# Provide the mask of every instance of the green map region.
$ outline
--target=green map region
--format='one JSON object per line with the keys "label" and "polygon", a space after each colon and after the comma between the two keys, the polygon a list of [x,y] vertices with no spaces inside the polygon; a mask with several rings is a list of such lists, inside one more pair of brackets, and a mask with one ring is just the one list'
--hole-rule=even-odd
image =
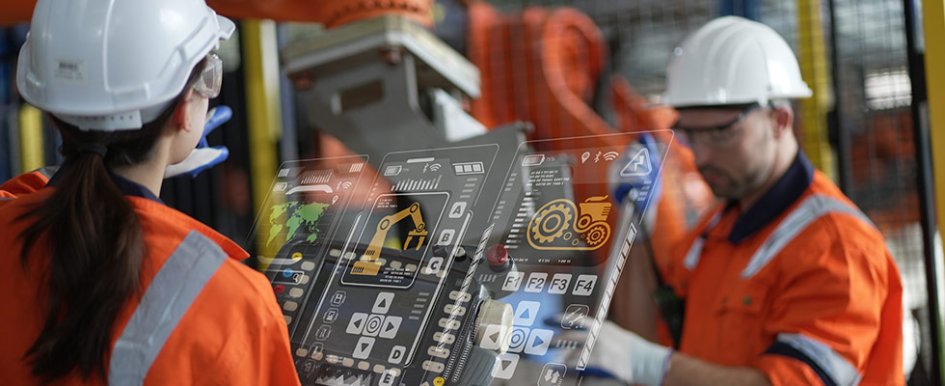
{"label": "green map region", "polygon": [[291,240],[296,236],[300,229],[307,235],[306,240],[310,242],[315,242],[318,238],[318,230],[316,226],[320,218],[324,215],[326,210],[331,205],[326,203],[301,203],[297,201],[293,201],[282,204],[272,205],[269,217],[270,229],[267,241],[267,247],[279,235],[285,230],[287,230],[285,241]]}

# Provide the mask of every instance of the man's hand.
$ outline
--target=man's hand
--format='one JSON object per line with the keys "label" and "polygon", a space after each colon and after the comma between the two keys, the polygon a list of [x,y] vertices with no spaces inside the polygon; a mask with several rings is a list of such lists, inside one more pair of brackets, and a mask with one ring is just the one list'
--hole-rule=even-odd
{"label": "man's hand", "polygon": [[604,373],[629,384],[640,384],[657,386],[661,384],[667,370],[672,353],[671,349],[648,341],[629,331],[623,329],[609,321],[605,321],[602,326],[587,365],[587,372],[592,373]]}
{"label": "man's hand", "polygon": [[232,116],[232,110],[227,106],[222,105],[208,111],[208,118],[200,141],[197,146],[184,161],[173,165],[169,165],[165,171],[165,178],[170,178],[184,175],[194,178],[201,172],[225,161],[228,156],[228,150],[225,146],[209,147],[206,138],[211,132],[229,120]]}
{"label": "man's hand", "polygon": [[[629,384],[639,384],[651,386],[665,385],[710,386],[722,385],[735,386],[770,386],[767,375],[754,368],[717,365],[679,353],[675,353],[669,348],[647,341],[634,333],[623,329],[607,320],[602,326],[586,368],[585,376],[609,376]],[[578,358],[570,358],[569,363],[576,363]],[[581,337],[572,337],[568,340],[581,340]]]}

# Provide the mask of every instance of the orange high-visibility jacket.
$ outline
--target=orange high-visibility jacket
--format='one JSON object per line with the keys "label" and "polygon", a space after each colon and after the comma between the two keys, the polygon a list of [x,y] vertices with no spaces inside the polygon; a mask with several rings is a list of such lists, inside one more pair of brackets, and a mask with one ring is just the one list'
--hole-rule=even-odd
{"label": "orange high-visibility jacket", "polygon": [[[141,267],[142,296],[131,300],[119,314],[107,370],[109,385],[299,385],[290,352],[287,328],[269,284],[265,277],[240,263],[248,254],[232,241],[197,221],[161,203],[149,194],[126,196],[136,211],[142,228],[146,254]],[[21,244],[17,237],[27,224],[13,221],[28,208],[48,198],[55,188],[41,189],[48,179],[39,173],[29,173],[0,186],[0,247],[5,253],[0,255],[0,303],[4,308],[0,326],[0,385],[40,385],[40,380],[32,376],[23,355],[38,336],[44,323],[45,311],[42,296],[46,249],[40,241],[26,270],[20,260]],[[87,381],[75,372],[55,385],[103,385],[97,377]],[[55,242],[55,235],[48,235],[46,242]],[[124,180],[120,188],[134,183]]]}
{"label": "orange high-visibility jacket", "polygon": [[766,373],[773,385],[860,385],[902,385],[905,381],[902,368],[902,289],[898,270],[878,230],[824,175],[815,171],[801,152],[783,177],[744,214],[732,206],[714,211],[694,231],[669,265],[661,267],[665,277],[686,302],[684,326],[679,351],[721,365],[754,367]]}

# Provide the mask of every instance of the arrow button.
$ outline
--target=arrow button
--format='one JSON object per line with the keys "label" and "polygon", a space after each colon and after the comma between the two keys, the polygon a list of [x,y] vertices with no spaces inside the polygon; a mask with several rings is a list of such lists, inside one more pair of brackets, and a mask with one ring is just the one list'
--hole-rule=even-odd
{"label": "arrow button", "polygon": [[374,338],[366,337],[361,337],[356,345],[354,353],[351,355],[355,358],[360,359],[367,359],[373,347],[375,340]]}
{"label": "arrow button", "polygon": [[386,339],[394,339],[398,332],[402,321],[402,317],[393,316],[389,316],[385,318],[379,337]]}
{"label": "arrow button", "polygon": [[518,305],[514,314],[514,324],[518,326],[530,326],[534,323],[541,304],[541,303],[533,301],[521,301]]}
{"label": "arrow button", "polygon": [[516,368],[519,361],[519,354],[505,353],[507,354],[502,354],[497,357],[495,366],[493,366],[492,375],[494,378],[510,380],[514,374]]}
{"label": "arrow button", "polygon": [[540,356],[546,354],[553,336],[553,331],[542,329],[533,329],[531,333],[529,341],[524,351],[527,354]]}
{"label": "arrow button", "polygon": [[368,315],[364,313],[354,313],[351,318],[345,332],[352,335],[356,335],[360,334],[363,329],[364,323],[367,319]]}
{"label": "arrow button", "polygon": [[375,301],[374,305],[372,309],[372,313],[379,314],[385,314],[388,312],[392,302],[394,298],[394,293],[390,292],[380,292],[377,297]]}
{"label": "arrow button", "polygon": [[487,350],[493,350],[499,352],[505,352],[508,348],[507,344],[508,328],[502,325],[488,324],[486,326],[480,342],[480,347]]}

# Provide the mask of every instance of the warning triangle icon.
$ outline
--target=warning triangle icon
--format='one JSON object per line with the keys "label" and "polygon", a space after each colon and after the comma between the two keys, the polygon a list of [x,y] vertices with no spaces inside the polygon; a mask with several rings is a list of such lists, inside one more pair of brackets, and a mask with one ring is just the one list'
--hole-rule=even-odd
{"label": "warning triangle icon", "polygon": [[637,177],[648,176],[652,171],[652,166],[648,149],[644,147],[637,151],[636,153],[627,165],[621,170],[620,175],[626,177]]}

